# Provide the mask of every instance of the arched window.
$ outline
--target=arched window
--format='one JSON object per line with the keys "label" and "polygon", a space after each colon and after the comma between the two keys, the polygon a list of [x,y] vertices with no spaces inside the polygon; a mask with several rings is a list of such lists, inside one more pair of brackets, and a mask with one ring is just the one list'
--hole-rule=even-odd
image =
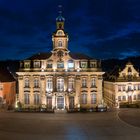
{"label": "arched window", "polygon": [[40,79],[36,78],[34,80],[34,87],[37,88],[39,87],[39,80]]}
{"label": "arched window", "polygon": [[62,47],[62,41],[60,41],[62,40],[58,41],[58,47]]}
{"label": "arched window", "polygon": [[92,93],[91,96],[91,104],[96,104],[97,100],[97,98],[96,93]]}
{"label": "arched window", "polygon": [[29,93],[25,93],[24,96],[24,103],[26,104],[30,104],[30,97]]}
{"label": "arched window", "polygon": [[87,104],[87,94],[86,93],[82,93],[81,96],[81,104]]}
{"label": "arched window", "polygon": [[73,78],[69,78],[68,81],[68,91],[70,92],[74,90],[74,79]]}
{"label": "arched window", "polygon": [[39,105],[40,101],[40,95],[37,93],[35,93],[34,96],[34,103],[35,105]]}
{"label": "arched window", "polygon": [[26,78],[25,81],[25,87],[27,87],[28,89],[29,85],[29,78]]}
{"label": "arched window", "polygon": [[53,88],[53,79],[51,78],[47,78],[46,87],[46,91],[48,92],[52,92]]}
{"label": "arched window", "polygon": [[58,78],[57,81],[57,91],[64,91],[64,79],[62,78]]}

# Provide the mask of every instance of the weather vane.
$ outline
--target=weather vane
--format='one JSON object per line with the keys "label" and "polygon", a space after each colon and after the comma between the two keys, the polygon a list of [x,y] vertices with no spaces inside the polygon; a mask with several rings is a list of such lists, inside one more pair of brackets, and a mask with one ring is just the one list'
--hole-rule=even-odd
{"label": "weather vane", "polygon": [[62,5],[58,5],[59,11],[58,12],[60,16],[62,13]]}

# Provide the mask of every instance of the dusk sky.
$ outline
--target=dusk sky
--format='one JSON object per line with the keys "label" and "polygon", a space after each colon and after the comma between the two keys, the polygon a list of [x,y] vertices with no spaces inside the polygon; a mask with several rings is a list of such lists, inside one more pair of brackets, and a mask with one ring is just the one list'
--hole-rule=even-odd
{"label": "dusk sky", "polygon": [[47,52],[52,50],[52,42],[51,40],[52,34],[56,29],[55,19],[58,15],[58,5],[62,5],[62,14],[65,19],[65,31],[68,32],[69,38],[69,50],[72,52],[81,52],[86,54],[94,58],[106,59],[109,58],[125,58],[129,56],[140,56],[140,0],[0,0],[0,49],[1,53],[0,56],[0,60],[11,59],[24,59],[36,53],[43,52]]}

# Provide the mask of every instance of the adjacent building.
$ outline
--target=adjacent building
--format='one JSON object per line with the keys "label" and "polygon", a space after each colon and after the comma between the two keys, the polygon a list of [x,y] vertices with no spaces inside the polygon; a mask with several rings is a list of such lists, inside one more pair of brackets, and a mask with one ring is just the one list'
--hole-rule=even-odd
{"label": "adjacent building", "polygon": [[9,71],[7,68],[0,68],[0,108],[13,108],[15,104],[16,90],[16,81],[13,76]]}
{"label": "adjacent building", "polygon": [[131,62],[128,62],[124,68],[122,70],[118,67],[114,68],[114,70],[107,76],[106,77],[104,83],[104,99],[107,104],[108,105],[112,107],[118,107],[122,104],[126,103],[130,104],[134,104],[140,102],[140,79],[139,72],[136,70]]}
{"label": "adjacent building", "polygon": [[103,103],[103,95],[102,86],[103,78],[102,76],[104,73],[101,68],[101,61],[96,59],[91,58],[86,55],[78,53],[71,53],[68,48],[68,40],[69,42],[68,34],[65,32],[64,27],[65,20],[60,14],[56,19],[56,30],[52,36],[52,51],[48,53],[39,53],[32,56],[20,62],[20,68],[17,73],[18,77],[18,94],[17,101],[20,102],[23,108],[34,107],[45,107],[48,109],[62,109],[85,108],[90,108],[95,107]]}

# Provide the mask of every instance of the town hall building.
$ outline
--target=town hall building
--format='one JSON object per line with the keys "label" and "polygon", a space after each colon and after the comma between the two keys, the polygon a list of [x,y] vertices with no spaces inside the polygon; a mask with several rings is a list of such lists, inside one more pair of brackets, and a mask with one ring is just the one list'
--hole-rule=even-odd
{"label": "town hall building", "polygon": [[68,40],[69,42],[68,34],[65,32],[64,27],[65,20],[61,14],[56,18],[56,30],[52,36],[52,51],[48,53],[39,53],[32,56],[20,62],[20,68],[18,72],[16,72],[18,76],[18,91],[17,102],[19,102],[23,108],[36,107],[36,108],[41,107],[49,109],[54,109],[59,110],[79,108],[94,108],[99,105],[103,104],[103,92],[102,88],[103,76],[104,72],[102,72],[101,65],[101,61],[96,59],[90,58],[89,56],[79,53],[71,53],[68,48]]}

